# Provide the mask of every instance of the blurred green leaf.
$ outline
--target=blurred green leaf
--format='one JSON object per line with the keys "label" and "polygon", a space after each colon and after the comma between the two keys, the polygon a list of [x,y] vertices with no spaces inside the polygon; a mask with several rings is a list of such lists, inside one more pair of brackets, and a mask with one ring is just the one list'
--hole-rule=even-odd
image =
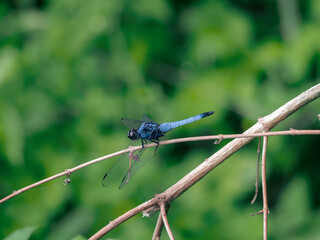
{"label": "blurred green leaf", "polygon": [[80,209],[76,209],[65,216],[58,223],[54,225],[51,232],[48,236],[47,239],[70,239],[78,234],[82,232],[86,232],[90,227],[94,219],[93,220],[94,215],[91,211],[84,208],[78,208]]}
{"label": "blurred green leaf", "polygon": [[[313,224],[319,220],[319,216],[311,212],[309,203],[307,185],[306,181],[302,178],[295,178],[287,187],[282,193],[280,197],[279,202],[275,210],[276,215],[273,219],[272,226],[276,227],[277,231],[274,233],[277,238],[286,239],[301,239],[305,234],[306,230],[310,229]],[[286,224],[280,224],[284,222]]]}
{"label": "blurred green leaf", "polygon": [[[120,118],[140,119],[145,113],[158,123],[180,120],[206,111],[216,111],[212,117],[179,128],[166,134],[166,139],[202,135],[241,133],[254,124],[258,118],[266,115],[307,89],[319,83],[320,55],[319,0],[301,1],[285,14],[275,1],[221,1],[168,1],[164,0],[142,1],[57,0],[53,1],[0,1],[0,192],[3,197],[23,187],[91,160],[125,148],[131,143],[127,137],[127,128],[121,124]],[[120,192],[116,187],[102,188],[101,181],[104,174],[117,158],[107,159],[73,173],[69,186],[63,186],[64,176],[24,193],[0,206],[0,240],[24,226],[40,226],[31,239],[70,239],[76,236],[90,236],[113,219],[169,187],[230,141],[225,139],[219,146],[208,141],[160,146],[156,157],[136,175],[134,181]],[[182,239],[257,239],[261,238],[262,220],[248,215],[261,209],[261,194],[255,206],[250,205],[254,190],[257,144],[255,140],[222,164],[172,203],[168,217],[175,235]],[[317,189],[319,185],[319,136],[278,136],[270,138],[268,153],[268,194],[270,209],[270,237],[282,239],[319,239],[319,201]],[[299,129],[320,129],[318,118],[320,103],[317,99],[277,126],[276,130]],[[109,233],[107,238],[130,239],[150,239],[157,217],[142,220],[136,217]],[[294,216],[293,207],[298,215]]]}
{"label": "blurred green leaf", "polygon": [[80,236],[77,236],[70,239],[72,240],[84,240],[88,239],[84,237],[79,235]]}
{"label": "blurred green leaf", "polygon": [[27,227],[20,229],[16,230],[3,240],[26,240],[30,239],[30,238],[32,234],[38,228],[36,227]]}

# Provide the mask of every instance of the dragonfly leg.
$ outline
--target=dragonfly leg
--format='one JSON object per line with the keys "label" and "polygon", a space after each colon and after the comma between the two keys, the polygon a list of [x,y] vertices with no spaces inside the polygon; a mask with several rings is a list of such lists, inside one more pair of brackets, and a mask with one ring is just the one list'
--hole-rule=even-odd
{"label": "dragonfly leg", "polygon": [[145,147],[144,146],[145,143],[147,143],[147,140],[142,138],[141,139],[142,147],[139,151],[139,152],[143,151]]}
{"label": "dragonfly leg", "polygon": [[159,146],[159,139],[150,139],[151,142],[153,142],[157,144],[155,150],[154,156],[156,156],[156,153]]}

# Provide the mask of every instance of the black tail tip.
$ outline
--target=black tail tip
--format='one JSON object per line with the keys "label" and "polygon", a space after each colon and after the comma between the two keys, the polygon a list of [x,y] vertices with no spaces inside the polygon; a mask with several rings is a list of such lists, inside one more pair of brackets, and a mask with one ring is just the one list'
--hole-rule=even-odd
{"label": "black tail tip", "polygon": [[103,180],[108,176],[108,172],[104,175]]}
{"label": "black tail tip", "polygon": [[215,111],[209,111],[211,112],[206,112],[202,113],[202,116],[205,117],[212,115],[214,112]]}

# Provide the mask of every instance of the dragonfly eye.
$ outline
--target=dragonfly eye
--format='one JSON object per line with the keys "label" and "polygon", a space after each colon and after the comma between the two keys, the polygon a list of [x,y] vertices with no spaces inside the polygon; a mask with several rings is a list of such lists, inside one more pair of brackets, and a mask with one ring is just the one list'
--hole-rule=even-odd
{"label": "dragonfly eye", "polygon": [[132,140],[135,140],[139,138],[138,135],[138,134],[137,130],[133,129],[130,129],[129,133],[128,131],[128,138]]}

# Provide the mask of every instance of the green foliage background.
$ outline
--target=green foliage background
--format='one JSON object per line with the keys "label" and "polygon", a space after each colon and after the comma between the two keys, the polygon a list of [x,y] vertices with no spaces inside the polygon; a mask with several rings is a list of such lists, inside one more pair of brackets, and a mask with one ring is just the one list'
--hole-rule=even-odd
{"label": "green foliage background", "polygon": [[[126,137],[126,130],[118,119],[122,117],[138,119],[145,113],[158,122],[178,120],[206,111],[217,111],[213,116],[167,133],[167,139],[200,135],[241,133],[256,122],[257,118],[268,114],[300,93],[319,82],[320,58],[320,2],[316,0],[287,0],[269,1],[231,0],[169,1],[164,0],[142,1],[63,0],[49,1],[48,0],[0,1],[0,198],[20,188],[90,160],[125,148],[129,142]],[[102,189],[101,179],[114,160],[109,160],[92,165],[72,174],[71,184],[65,187],[61,178],[24,193],[5,203],[0,205],[0,239],[5,238],[14,232],[10,239],[53,239],[88,238],[111,220],[168,188],[228,141],[224,141],[219,146],[209,142],[186,143],[160,147],[156,158],[141,170],[130,184],[118,192],[117,186]],[[261,195],[255,205],[249,205],[254,193],[257,140],[241,150],[203,179],[172,204],[168,217],[176,239],[262,239],[262,216],[249,217],[249,213],[258,212],[262,208]],[[268,155],[268,183],[270,214],[270,239],[320,239],[320,202],[319,187],[320,185],[319,136],[270,137]],[[154,215],[151,219],[135,217],[111,232],[107,237],[121,239],[150,239],[157,219]],[[283,122],[276,130],[299,129],[319,129],[319,101],[315,101]],[[164,231],[162,239],[168,239]]]}

